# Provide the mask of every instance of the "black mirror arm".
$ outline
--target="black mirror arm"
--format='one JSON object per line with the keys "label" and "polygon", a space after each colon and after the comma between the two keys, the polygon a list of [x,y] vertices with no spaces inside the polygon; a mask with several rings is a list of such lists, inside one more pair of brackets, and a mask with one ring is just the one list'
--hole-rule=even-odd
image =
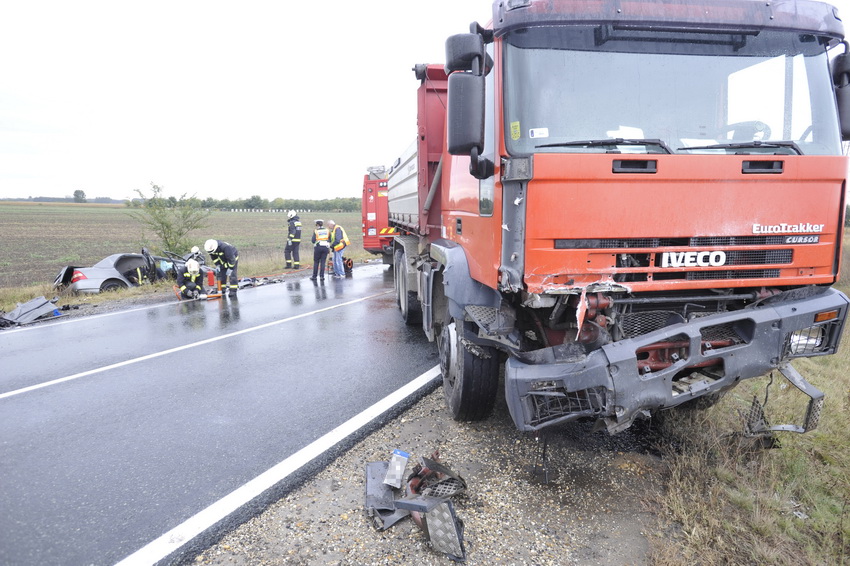
{"label": "black mirror arm", "polygon": [[491,177],[494,173],[494,163],[489,159],[480,156],[479,152],[479,148],[476,146],[470,150],[470,174],[475,178],[481,180]]}

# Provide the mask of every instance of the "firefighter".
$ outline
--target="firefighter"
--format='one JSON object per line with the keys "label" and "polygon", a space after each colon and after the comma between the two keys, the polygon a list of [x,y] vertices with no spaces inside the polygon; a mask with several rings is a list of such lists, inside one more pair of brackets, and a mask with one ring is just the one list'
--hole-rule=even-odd
{"label": "firefighter", "polygon": [[313,274],[311,280],[316,281],[318,273],[320,281],[324,281],[325,265],[330,248],[330,230],[323,225],[323,220],[317,219],[315,222],[315,228],[311,240],[314,245],[313,270]]}
{"label": "firefighter", "polygon": [[328,225],[331,234],[330,239],[330,243],[333,253],[333,278],[340,278],[345,275],[345,271],[343,263],[343,252],[344,248],[350,245],[350,241],[343,227],[335,224],[334,220],[329,220]]}
{"label": "firefighter", "polygon": [[287,243],[285,249],[285,269],[300,269],[300,247],[302,227],[299,216],[295,210],[290,210],[287,215],[288,217],[288,230]]}
{"label": "firefighter", "polygon": [[200,265],[198,261],[194,259],[188,259],[181,268],[176,269],[177,281],[181,296],[185,299],[196,299],[205,293],[203,285],[203,278],[200,269]]}
{"label": "firefighter", "polygon": [[238,265],[238,251],[236,247],[226,242],[213,239],[208,239],[203,246],[210,256],[219,276],[219,281],[221,285],[222,295],[228,292],[228,296],[235,297],[238,290],[237,265]]}

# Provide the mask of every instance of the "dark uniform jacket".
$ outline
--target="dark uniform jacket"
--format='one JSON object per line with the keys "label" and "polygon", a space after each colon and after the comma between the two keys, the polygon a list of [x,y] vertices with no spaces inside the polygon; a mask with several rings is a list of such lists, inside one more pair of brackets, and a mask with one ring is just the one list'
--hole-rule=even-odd
{"label": "dark uniform jacket", "polygon": [[238,259],[238,251],[236,247],[226,242],[216,240],[218,243],[217,249],[209,254],[214,265],[221,267],[222,270],[233,269],[235,266]]}
{"label": "dark uniform jacket", "polygon": [[298,215],[296,215],[288,220],[288,234],[287,238],[289,242],[296,245],[300,244],[302,235],[302,227],[300,219]]}

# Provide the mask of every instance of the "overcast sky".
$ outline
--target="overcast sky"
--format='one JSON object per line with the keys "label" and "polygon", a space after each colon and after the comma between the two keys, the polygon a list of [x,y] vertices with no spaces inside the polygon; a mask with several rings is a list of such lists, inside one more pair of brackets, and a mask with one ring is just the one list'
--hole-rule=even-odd
{"label": "overcast sky", "polygon": [[[359,196],[367,166],[391,164],[416,136],[414,63],[443,63],[445,37],[466,32],[471,21],[487,22],[491,17],[491,0],[407,0],[331,1],[249,0],[224,2],[215,0],[75,1],[0,0],[0,187],[0,197],[70,196],[79,188],[89,197],[129,198],[156,182],[167,194],[236,199],[251,196],[318,199]],[[850,31],[850,0],[833,0],[846,17]]]}
{"label": "overcast sky", "polygon": [[367,166],[390,164],[414,139],[416,132],[414,63],[443,63],[445,37],[467,31],[472,20],[489,21],[491,0],[253,1],[60,1],[0,0],[0,185],[1,197],[68,196],[80,188],[89,197],[128,198],[156,183],[169,195],[223,198],[326,198],[359,196]]}

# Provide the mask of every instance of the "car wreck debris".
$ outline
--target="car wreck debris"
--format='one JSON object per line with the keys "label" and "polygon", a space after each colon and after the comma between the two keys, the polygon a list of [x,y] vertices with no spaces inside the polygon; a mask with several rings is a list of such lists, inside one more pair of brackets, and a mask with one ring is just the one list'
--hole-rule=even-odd
{"label": "car wreck debris", "polygon": [[410,455],[396,448],[389,462],[366,463],[366,483],[365,508],[376,529],[380,531],[386,530],[409,515],[423,531],[432,548],[437,552],[442,553],[452,560],[461,562],[465,560],[465,551],[463,541],[463,522],[457,517],[450,498],[466,491],[466,483],[464,479],[439,462],[439,453],[435,452],[430,458],[422,457],[420,463],[414,467],[403,490],[397,477],[402,477]]}
{"label": "car wreck debris", "polygon": [[57,317],[61,315],[55,304],[60,298],[56,297],[48,301],[44,296],[40,296],[25,303],[18,303],[16,308],[10,312],[0,316],[0,327],[27,324],[43,317],[50,316]]}

